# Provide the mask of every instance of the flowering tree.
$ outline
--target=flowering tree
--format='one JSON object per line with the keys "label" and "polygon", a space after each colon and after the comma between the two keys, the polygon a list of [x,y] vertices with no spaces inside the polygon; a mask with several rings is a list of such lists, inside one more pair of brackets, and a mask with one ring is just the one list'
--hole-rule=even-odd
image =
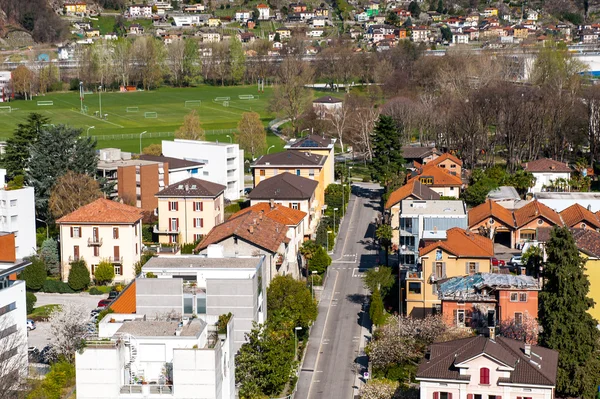
{"label": "flowering tree", "polygon": [[540,326],[539,325],[537,319],[532,317],[525,313],[522,318],[522,319],[518,324],[513,317],[513,319],[503,321],[500,325],[500,334],[508,338],[523,341],[528,344],[537,345]]}
{"label": "flowering tree", "polygon": [[360,390],[359,395],[361,399],[392,399],[395,397],[395,393],[400,383],[385,379],[377,379],[375,380],[371,380],[366,384],[362,386]]}
{"label": "flowering tree", "polygon": [[86,325],[89,319],[89,314],[84,306],[70,302],[55,310],[49,316],[49,322],[53,339],[52,344],[52,353],[58,358],[63,358],[73,364],[75,351],[81,349],[84,343],[84,336],[87,330]]}

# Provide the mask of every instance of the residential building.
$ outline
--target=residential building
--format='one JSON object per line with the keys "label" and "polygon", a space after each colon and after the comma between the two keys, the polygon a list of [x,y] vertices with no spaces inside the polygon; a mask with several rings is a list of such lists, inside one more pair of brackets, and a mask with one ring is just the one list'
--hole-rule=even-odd
{"label": "residential building", "polygon": [[600,193],[594,192],[538,192],[534,194],[534,198],[541,203],[561,213],[565,209],[576,203],[593,212],[597,212],[600,211]]}
{"label": "residential building", "polygon": [[317,181],[313,180],[287,172],[272,177],[261,182],[252,190],[248,196],[252,205],[263,203],[272,203],[284,206],[304,212],[306,216],[303,221],[304,234],[308,236],[316,232],[316,228],[321,217],[322,210],[320,205],[316,198]]}
{"label": "residential building", "polygon": [[211,27],[218,27],[221,25],[221,21],[220,19],[215,17],[212,17],[208,19],[208,26]]}
{"label": "residential building", "polygon": [[472,275],[478,273],[488,273],[492,270],[490,260],[494,255],[493,242],[489,239],[460,228],[452,228],[447,230],[445,239],[436,241],[419,249],[420,264],[415,271],[407,271],[402,282],[406,304],[406,315],[418,317],[423,317],[429,314],[441,314],[441,302],[438,297],[438,289],[440,280],[459,276]]}
{"label": "residential building", "polygon": [[320,119],[324,119],[329,115],[335,114],[336,110],[341,109],[343,105],[343,101],[337,98],[329,96],[325,96],[317,99],[313,101],[313,109]]}
{"label": "residential building", "polygon": [[553,399],[557,376],[558,352],[553,350],[502,337],[487,338],[483,336],[477,336],[430,345],[418,368],[416,379],[420,385],[420,399],[481,398],[510,398]]}
{"label": "residential building", "polygon": [[144,28],[139,24],[131,24],[129,27],[128,33],[131,34],[135,35],[144,33]]}
{"label": "residential building", "polygon": [[202,35],[202,41],[208,43],[216,43],[221,41],[221,34],[217,32],[210,31],[208,32],[202,32],[201,37]]}
{"label": "residential building", "polygon": [[424,26],[413,27],[411,37],[414,43],[415,42],[429,42],[429,37],[430,31],[428,27]]}
{"label": "residential building", "polygon": [[152,6],[147,4],[133,4],[128,7],[128,10],[130,18],[151,18],[152,16]]}
{"label": "residential building", "polygon": [[270,18],[270,9],[268,5],[262,3],[257,6],[257,7],[259,14],[258,19],[261,20],[269,20]]}
{"label": "residential building", "polygon": [[309,152],[309,154],[316,154],[326,156],[324,167],[324,178],[323,183],[325,188],[335,182],[335,163],[334,146],[337,140],[323,135],[312,134],[298,140],[293,139],[288,142],[284,148],[286,151]]}
{"label": "residential building", "polygon": [[[216,250],[219,257],[214,257],[212,252],[207,256],[193,255],[158,256],[149,260],[142,268],[142,276],[137,278],[135,283],[136,297],[136,314],[150,317],[170,313],[190,317],[194,315],[207,322],[212,318],[231,312],[235,320],[232,334],[235,353],[246,341],[245,334],[250,332],[254,323],[263,323],[267,318],[267,289],[269,282],[266,278],[268,266],[264,256],[250,256],[222,257],[219,245],[210,249]],[[156,275],[157,279],[143,278],[149,273]]]}
{"label": "residential building", "polygon": [[162,147],[163,155],[170,157],[203,163],[201,179],[226,186],[225,194],[225,198],[231,200],[235,200],[239,199],[244,188],[244,151],[240,149],[238,144],[188,140],[176,139],[173,141],[162,141]]}
{"label": "residential building", "polygon": [[[143,315],[119,314],[113,313],[105,316],[98,325],[98,339],[88,338],[84,349],[75,354],[77,398],[141,398],[157,396],[167,396],[171,398],[182,398],[198,397],[214,399],[235,399],[235,353],[233,342],[235,318],[230,319],[223,334],[217,334],[217,315],[205,320],[197,318],[173,318],[169,315],[150,319]],[[168,291],[160,284],[155,284],[159,293]],[[157,283],[157,279],[143,279]]]}
{"label": "residential building", "polygon": [[399,218],[399,259],[401,265],[417,265],[418,261],[418,255],[422,240],[435,240],[447,238],[446,231],[456,227],[463,229],[467,228],[467,216],[466,207],[463,201],[433,200],[427,200],[407,199],[400,201]]}
{"label": "residential building", "polygon": [[200,26],[204,26],[208,24],[208,20],[211,18],[211,14],[180,14],[178,15],[174,15],[172,16],[175,26],[179,27]]}
{"label": "residential building", "polygon": [[428,163],[441,155],[441,152],[434,147],[412,146],[403,146],[402,149],[402,155],[405,160],[410,164],[415,162],[420,166]]}
{"label": "residential building", "polygon": [[565,226],[571,228],[598,230],[600,230],[600,218],[594,213],[577,203],[576,203],[560,212],[560,216]]}
{"label": "residential building", "polygon": [[314,16],[311,22],[312,28],[324,28],[326,25],[326,21],[325,17],[320,17]]}
{"label": "residential building", "polygon": [[206,10],[206,6],[200,3],[196,4],[183,5],[182,10],[184,12],[194,13],[198,13],[202,12]]}
{"label": "residential building", "polygon": [[487,193],[486,199],[492,200],[492,201],[501,205],[505,208],[510,209],[515,209],[519,207],[518,205],[522,202],[521,198],[519,194],[515,188],[511,186],[501,186]]}
{"label": "residential building", "polygon": [[454,174],[448,169],[434,164],[426,164],[413,172],[413,177],[409,179],[409,183],[412,180],[419,180],[421,184],[426,185],[441,196],[459,198],[461,189],[463,187],[463,183],[461,177]]}
{"label": "residential building", "polygon": [[[490,328],[494,329],[503,323],[513,323],[520,326],[526,317],[537,319],[538,313],[538,292],[540,288],[537,280],[530,276],[493,273],[477,273],[469,276],[455,277],[441,283],[438,288],[438,297],[441,301],[441,308],[444,321],[450,326],[474,328],[479,334],[490,335]],[[492,330],[491,337],[495,334]]]}
{"label": "residential building", "polygon": [[66,2],[63,6],[63,10],[65,14],[69,15],[82,14],[86,13],[87,9],[87,4],[84,2]]}
{"label": "residential building", "polygon": [[204,164],[200,162],[184,160],[172,157],[159,156],[142,154],[139,159],[147,161],[151,161],[161,163],[168,165],[168,180],[169,184],[173,184],[189,178],[197,178],[201,177]]}
{"label": "residential building", "polygon": [[193,243],[198,242],[215,226],[223,222],[224,218],[224,196],[225,186],[196,178],[188,178],[165,188],[156,194],[158,201],[158,225],[154,227],[154,232],[159,235],[159,243]]}
{"label": "residential building", "polygon": [[5,184],[6,176],[6,169],[0,169],[0,234],[7,233],[14,234],[16,257],[20,259],[30,256],[36,253],[36,229],[35,206],[34,187],[23,187],[19,189],[8,189]]}
{"label": "residential building", "polygon": [[564,225],[560,216],[557,212],[535,200],[522,207],[514,211],[515,227],[516,225],[515,239],[516,247],[521,248],[527,242],[537,240],[537,232],[540,228],[551,227],[556,225],[560,226]]}
{"label": "residential building", "polygon": [[447,170],[451,174],[455,176],[462,177],[462,172],[463,162],[457,157],[450,153],[444,153],[438,157],[428,162],[427,161],[427,165],[434,165],[440,168]]}
{"label": "residential building", "polygon": [[385,205],[386,212],[389,212],[389,221],[393,231],[392,243],[396,245],[400,245],[400,205],[403,200],[440,200],[440,195],[425,185],[420,183],[418,180],[413,180],[391,193]]}
{"label": "residential building", "polygon": [[12,85],[11,83],[12,75],[11,71],[0,71],[0,103],[9,101],[12,98],[14,98],[14,94],[12,91]]}
{"label": "residential building", "polygon": [[322,37],[324,33],[325,32],[321,29],[311,29],[306,32],[306,35],[309,37]]}
{"label": "residential building", "polygon": [[[0,358],[2,362],[0,369],[0,379],[12,379],[16,381],[27,378],[28,372],[28,356],[26,294],[25,281],[17,280],[17,276],[30,262],[17,258],[16,238],[14,233],[0,233]],[[3,383],[3,389],[12,388],[18,388],[18,386],[11,387]]]}
{"label": "residential building", "polygon": [[235,20],[239,22],[245,23],[249,20],[252,19],[252,11],[246,10],[242,10],[240,11],[236,11],[235,16]]}
{"label": "residential building", "polygon": [[279,34],[281,39],[283,40],[286,39],[290,39],[291,37],[291,30],[287,28],[281,27],[282,28],[277,28],[275,32]]}
{"label": "residential building", "polygon": [[452,43],[455,44],[468,44],[469,42],[470,35],[466,33],[456,33],[452,34]]}
{"label": "residential building", "polygon": [[89,204],[79,208],[73,212],[64,216],[56,221],[60,231],[61,275],[63,281],[67,281],[71,263],[80,259],[84,259],[92,276],[96,267],[103,260],[112,263],[115,271],[115,281],[124,282],[132,280],[135,276],[135,264],[139,261],[142,248],[142,237],[141,230],[142,212],[138,208],[101,198]]}
{"label": "residential building", "polygon": [[534,178],[536,179],[535,184],[529,191],[533,193],[537,193],[543,191],[547,191],[547,187],[550,187],[559,180],[568,181],[570,178],[572,170],[567,164],[548,158],[543,158],[535,161],[527,162],[523,164],[524,170],[533,174]]}
{"label": "residential building", "polygon": [[[585,261],[585,274],[590,284],[589,289],[588,297],[592,299],[596,303],[600,303],[600,232],[583,229],[571,229],[574,239],[581,256]],[[594,306],[587,310],[596,320],[600,320],[600,306]]]}
{"label": "residential building", "polygon": [[266,257],[265,277],[269,283],[276,275],[291,275],[295,278],[299,278],[302,265],[298,255],[301,246],[304,240],[304,226],[303,221],[306,216],[305,212],[272,203],[259,203],[241,210],[229,218],[226,222],[214,227],[204,239],[196,247],[196,252],[210,256],[230,257],[262,255]]}

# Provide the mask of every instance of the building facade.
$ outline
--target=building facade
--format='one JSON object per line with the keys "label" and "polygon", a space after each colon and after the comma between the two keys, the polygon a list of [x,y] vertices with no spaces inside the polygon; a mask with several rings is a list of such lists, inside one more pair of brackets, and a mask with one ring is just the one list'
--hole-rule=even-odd
{"label": "building facade", "polygon": [[22,258],[36,254],[36,226],[34,188],[30,187],[9,190],[5,185],[6,170],[0,168],[0,233],[10,233],[14,234],[16,240],[15,245],[17,258]]}

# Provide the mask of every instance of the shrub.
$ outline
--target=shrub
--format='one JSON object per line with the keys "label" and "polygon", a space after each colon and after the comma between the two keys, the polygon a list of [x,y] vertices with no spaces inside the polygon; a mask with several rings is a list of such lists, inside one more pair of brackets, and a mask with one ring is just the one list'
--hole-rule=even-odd
{"label": "shrub", "polygon": [[157,278],[157,277],[153,272],[150,272],[146,273],[146,278]]}
{"label": "shrub", "polygon": [[92,295],[102,295],[103,293],[102,291],[95,287],[93,287],[89,290],[89,294]]}
{"label": "shrub", "polygon": [[35,295],[31,292],[27,292],[26,295],[26,304],[27,314],[31,314],[33,312],[37,299]]}
{"label": "shrub", "polygon": [[321,274],[325,272],[327,268],[331,263],[331,259],[326,252],[324,248],[320,247],[313,257],[308,263],[309,269],[310,272],[315,271],[319,274]]}
{"label": "shrub", "polygon": [[98,285],[104,285],[111,282],[115,278],[114,268],[112,264],[108,262],[103,260],[98,265],[95,269],[94,277]]}
{"label": "shrub", "polygon": [[31,290],[36,291],[42,288],[47,277],[46,267],[43,262],[37,257],[30,258],[32,263],[24,269],[20,275],[20,279],[25,280],[27,289]]}
{"label": "shrub", "polygon": [[71,263],[71,268],[68,279],[68,284],[72,289],[76,291],[80,291],[86,289],[90,284],[91,280],[89,271],[86,264],[85,260],[81,259]]}
{"label": "shrub", "polygon": [[44,283],[42,291],[48,293],[74,293],[74,290],[66,283],[62,281],[57,280],[47,279]]}
{"label": "shrub", "polygon": [[59,259],[57,243],[54,239],[51,238],[43,241],[39,254],[40,259],[42,260],[46,267],[46,269],[49,275],[56,276],[60,274],[60,263]]}

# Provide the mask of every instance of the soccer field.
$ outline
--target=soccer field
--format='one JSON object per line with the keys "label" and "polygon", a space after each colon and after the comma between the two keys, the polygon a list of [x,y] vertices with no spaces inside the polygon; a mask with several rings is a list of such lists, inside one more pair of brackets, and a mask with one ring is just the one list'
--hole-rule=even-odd
{"label": "soccer field", "polygon": [[[166,133],[174,132],[182,123],[185,116],[194,109],[198,111],[203,128],[207,131],[206,139],[212,141],[229,141],[230,129],[236,128],[243,112],[254,111],[259,113],[265,125],[275,117],[266,110],[273,89],[266,87],[264,93],[257,93],[256,86],[240,86],[226,87],[200,86],[195,88],[161,88],[154,91],[120,92],[104,92],[101,96],[102,114],[107,114],[106,120],[99,118],[100,100],[98,93],[85,95],[84,105],[88,108],[87,114],[80,113],[80,101],[78,92],[61,93],[35,97],[33,101],[18,100],[8,103],[1,103],[0,106],[9,106],[13,109],[9,113],[0,107],[0,141],[10,137],[18,124],[23,121],[30,112],[37,112],[50,118],[51,124],[64,124],[83,129],[85,135],[88,127],[95,126],[89,132],[90,136],[97,136],[98,148],[115,147],[134,152],[139,151],[139,133],[146,131],[154,134],[146,134],[143,139],[143,146],[171,139]],[[268,135],[268,144],[281,148],[283,144],[276,136]],[[52,105],[38,105],[38,101],[45,102],[52,102]],[[165,133],[162,137],[157,137],[159,132]],[[244,98],[255,97],[251,99],[239,99]],[[222,105],[226,101],[228,106]]]}

